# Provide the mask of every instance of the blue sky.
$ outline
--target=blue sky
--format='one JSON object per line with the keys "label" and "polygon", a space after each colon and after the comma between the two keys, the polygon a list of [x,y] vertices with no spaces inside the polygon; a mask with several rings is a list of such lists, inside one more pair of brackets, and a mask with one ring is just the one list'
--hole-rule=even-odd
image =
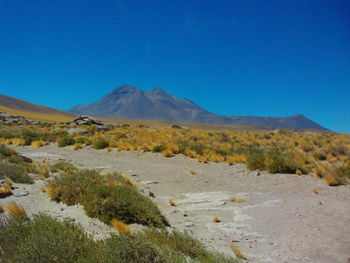
{"label": "blue sky", "polygon": [[115,0],[0,0],[0,93],[26,100],[34,103],[67,110],[77,104],[89,103],[98,99],[114,88],[126,83],[144,90],[160,87],[179,97],[185,97],[212,112],[229,115],[286,116],[301,113],[326,127],[339,132],[350,133],[350,0],[255,0],[186,1],[178,0],[121,1]]}

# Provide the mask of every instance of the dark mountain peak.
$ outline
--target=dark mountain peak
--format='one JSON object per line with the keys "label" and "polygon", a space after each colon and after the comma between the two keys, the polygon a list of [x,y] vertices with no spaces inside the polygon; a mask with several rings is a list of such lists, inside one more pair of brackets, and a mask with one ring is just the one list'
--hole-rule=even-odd
{"label": "dark mountain peak", "polygon": [[129,85],[122,85],[111,92],[96,102],[86,105],[81,105],[74,107],[69,111],[73,113],[104,117],[109,117],[158,120],[179,121],[184,121],[201,123],[224,124],[234,124],[254,126],[260,126],[276,128],[286,128],[299,130],[302,129],[309,129],[326,130],[325,128],[312,121],[300,114],[288,117],[264,117],[242,116],[223,116],[209,112],[187,99],[182,99],[178,98],[158,87],[146,92]]}
{"label": "dark mountain peak", "polygon": [[168,93],[164,91],[164,90],[159,87],[157,87],[153,89],[148,92],[148,93],[152,94],[161,95],[167,95]]}
{"label": "dark mountain peak", "polygon": [[109,94],[120,93],[128,93],[133,92],[139,90],[138,88],[131,86],[127,84],[125,84],[123,85],[118,87],[111,91]]}

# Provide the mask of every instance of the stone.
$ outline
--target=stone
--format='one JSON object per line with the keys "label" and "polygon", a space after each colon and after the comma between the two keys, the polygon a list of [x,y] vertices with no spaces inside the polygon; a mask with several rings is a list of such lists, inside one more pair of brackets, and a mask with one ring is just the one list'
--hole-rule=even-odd
{"label": "stone", "polygon": [[21,197],[29,195],[29,192],[27,190],[23,190],[19,192],[14,194],[15,197]]}

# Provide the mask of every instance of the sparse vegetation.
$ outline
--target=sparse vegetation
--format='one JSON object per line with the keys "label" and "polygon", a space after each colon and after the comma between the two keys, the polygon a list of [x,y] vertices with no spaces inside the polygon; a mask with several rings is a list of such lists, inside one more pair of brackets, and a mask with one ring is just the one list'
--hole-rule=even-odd
{"label": "sparse vegetation", "polygon": [[59,137],[58,140],[58,146],[61,147],[69,146],[75,144],[75,139],[73,137],[67,136],[63,136],[65,137]]}
{"label": "sparse vegetation", "polygon": [[108,147],[109,147],[109,143],[106,139],[102,138],[98,138],[92,143],[92,147],[95,149],[104,149]]}
{"label": "sparse vegetation", "polygon": [[5,162],[0,162],[0,179],[10,178],[13,182],[18,183],[32,184],[34,183],[33,179],[29,176],[27,171],[21,165],[13,164]]}
{"label": "sparse vegetation", "polygon": [[138,223],[151,226],[161,227],[168,224],[152,201],[139,193],[131,181],[126,177],[118,173],[102,176],[97,171],[91,170],[81,170],[75,171],[70,170],[63,174],[52,179],[47,185],[47,193],[52,200],[61,201],[69,205],[77,204],[79,203],[83,205],[87,215],[91,217],[95,217],[110,225],[112,219],[116,219],[128,224],[131,223]]}
{"label": "sparse vegetation", "polygon": [[120,234],[113,234],[109,237],[103,240],[95,241],[92,236],[86,234],[80,225],[75,224],[68,220],[61,222],[46,215],[42,214],[37,214],[31,221],[22,216],[12,216],[5,220],[0,220],[0,240],[2,255],[2,262],[10,263],[29,262],[58,262],[62,263],[81,262],[93,262],[108,263],[112,262],[121,263],[129,262],[140,263],[172,263],[176,262],[180,263],[195,262],[209,263],[213,262],[222,263],[238,263],[236,259],[225,257],[207,250],[200,242],[194,239],[187,234],[175,231],[169,232],[165,230],[150,229],[136,233]]}

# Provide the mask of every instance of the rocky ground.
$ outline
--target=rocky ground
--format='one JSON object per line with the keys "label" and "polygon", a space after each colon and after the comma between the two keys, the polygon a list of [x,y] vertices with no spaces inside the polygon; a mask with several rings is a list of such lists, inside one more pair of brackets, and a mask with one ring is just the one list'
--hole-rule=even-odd
{"label": "rocky ground", "polygon": [[[229,244],[235,244],[248,258],[248,262],[337,262],[342,263],[349,262],[350,252],[350,190],[349,186],[329,187],[323,181],[308,175],[303,176],[279,174],[269,174],[264,172],[248,171],[244,164],[229,165],[225,163],[215,163],[203,164],[189,158],[179,155],[169,158],[153,153],[95,150],[88,147],[74,152],[70,147],[59,148],[55,145],[49,145],[41,148],[23,147],[14,147],[16,151],[35,160],[47,160],[53,163],[62,160],[71,162],[81,168],[98,168],[122,172],[139,184],[141,190],[148,195],[151,191],[154,195],[154,200],[173,227],[187,231],[201,240],[209,247],[231,255]],[[69,218],[82,224],[88,232],[96,234],[96,238],[102,238],[114,229],[85,215],[82,207],[59,204],[49,201],[45,193],[39,191],[44,182],[37,180],[34,185],[17,185],[16,191],[22,191],[24,187],[30,193],[26,196],[20,197],[13,196],[0,200],[3,204],[13,200],[23,205],[29,214],[44,212],[59,218]],[[245,202],[232,202],[227,199],[236,196],[244,198]],[[220,217],[222,222],[216,223],[212,221],[212,217]],[[169,206],[168,202],[171,198],[175,202],[176,206]],[[135,224],[132,229],[140,229]],[[318,190],[318,194],[312,191]]]}

